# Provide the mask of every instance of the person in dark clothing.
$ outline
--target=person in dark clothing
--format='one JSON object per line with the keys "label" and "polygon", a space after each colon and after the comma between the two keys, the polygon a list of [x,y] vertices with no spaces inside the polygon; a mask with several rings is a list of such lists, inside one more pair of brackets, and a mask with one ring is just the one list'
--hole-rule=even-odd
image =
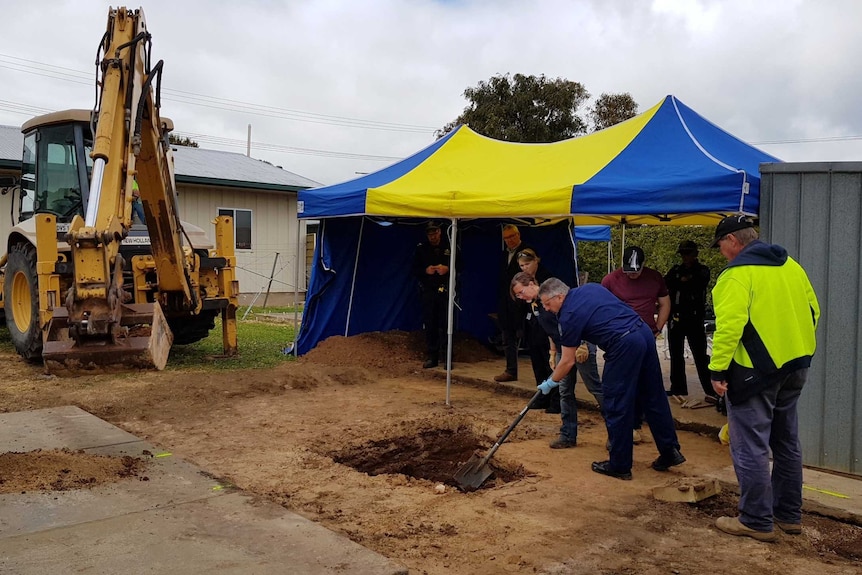
{"label": "person in dark clothing", "polygon": [[[539,322],[540,312],[544,311],[536,298],[531,299],[517,298],[513,292],[512,299],[519,299],[525,302],[527,309],[524,333],[524,339],[529,350],[532,368],[537,385],[546,379],[552,371],[549,361],[550,353],[550,340]],[[532,248],[526,248],[517,253],[517,260],[522,273],[526,273],[535,280],[537,286],[543,281],[550,278],[551,274],[540,264],[541,260]],[[544,408],[547,413],[560,414],[560,399],[559,390],[553,390],[548,396],[544,396],[532,404],[532,408]]]}
{"label": "person in dark clothing", "polygon": [[688,396],[684,354],[684,346],[687,339],[694,360],[701,386],[709,403],[717,403],[717,395],[712,388],[708,366],[709,362],[704,322],[706,302],[706,293],[710,278],[710,269],[698,261],[698,248],[696,243],[689,240],[681,243],[677,251],[683,262],[672,267],[664,277],[671,301],[671,316],[668,325],[668,338],[670,354],[670,390],[666,393],[671,396]]}
{"label": "person in dark clothing", "polygon": [[681,454],[673,419],[665,393],[653,332],[635,311],[602,286],[592,283],[572,289],[557,278],[551,278],[541,285],[538,296],[544,308],[558,315],[562,356],[551,376],[537,387],[544,393],[559,385],[577,361],[577,350],[585,339],[594,343],[605,352],[605,363],[602,378],[603,408],[610,441],[609,460],[592,463],[592,471],[624,480],[632,479],[633,447],[631,430],[637,411],[642,410],[650,427],[659,456],[651,465],[657,471],[665,471],[686,461]]}
{"label": "person in dark clothing", "polygon": [[451,249],[448,240],[444,241],[440,223],[432,220],[425,227],[427,240],[418,244],[414,256],[413,271],[420,284],[422,312],[426,343],[426,358],[422,368],[432,368],[438,365],[447,325],[448,314],[449,281]]}
{"label": "person in dark clothing", "polygon": [[[538,311],[537,316],[538,323],[550,345],[548,377],[552,372],[562,355],[562,347],[560,329],[556,314],[544,308],[538,298],[539,286],[533,276],[525,272],[521,272],[514,277],[511,284],[513,296],[525,301],[535,302]],[[551,397],[554,390],[558,389],[561,420],[560,436],[550,443],[551,449],[563,449],[577,446],[578,422],[577,405],[575,399],[576,372],[572,370],[559,381],[559,388],[553,388],[547,397]],[[588,342],[582,342],[575,353],[576,366],[590,392],[594,395],[601,410],[603,402],[603,397],[597,372],[594,377],[588,364],[591,358],[595,362],[595,350],[591,354]]]}
{"label": "person in dark clothing", "polygon": [[524,303],[516,300],[514,302],[510,296],[510,283],[512,279],[520,270],[517,258],[518,253],[528,248],[522,241],[519,228],[512,224],[506,224],[502,230],[502,237],[506,247],[502,254],[498,295],[497,319],[501,332],[505,349],[506,363],[505,371],[494,378],[495,382],[509,382],[518,380],[518,351],[520,339],[523,337],[527,307]]}

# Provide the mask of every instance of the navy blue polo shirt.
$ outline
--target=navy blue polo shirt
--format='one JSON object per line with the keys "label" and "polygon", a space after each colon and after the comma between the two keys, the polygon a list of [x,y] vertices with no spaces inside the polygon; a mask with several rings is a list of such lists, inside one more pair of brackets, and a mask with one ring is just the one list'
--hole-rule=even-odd
{"label": "navy blue polo shirt", "polygon": [[601,285],[594,283],[588,283],[580,287],[571,289],[565,298],[558,315],[561,336],[560,341],[564,347],[578,347],[583,340],[590,341],[605,350],[621,336],[636,326],[642,321],[636,312]]}

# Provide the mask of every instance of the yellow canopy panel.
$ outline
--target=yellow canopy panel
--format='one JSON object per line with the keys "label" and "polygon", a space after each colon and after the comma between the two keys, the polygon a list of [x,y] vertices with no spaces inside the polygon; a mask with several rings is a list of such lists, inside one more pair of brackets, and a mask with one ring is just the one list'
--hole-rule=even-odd
{"label": "yellow canopy panel", "polygon": [[527,144],[498,141],[480,135],[466,127],[461,128],[445,145],[412,170],[390,183],[366,190],[366,214],[385,216],[444,217],[489,217],[560,216],[570,214],[573,187],[590,179],[619,154],[641,131],[660,107],[661,103],[646,112],[618,125],[583,137],[545,144]]}

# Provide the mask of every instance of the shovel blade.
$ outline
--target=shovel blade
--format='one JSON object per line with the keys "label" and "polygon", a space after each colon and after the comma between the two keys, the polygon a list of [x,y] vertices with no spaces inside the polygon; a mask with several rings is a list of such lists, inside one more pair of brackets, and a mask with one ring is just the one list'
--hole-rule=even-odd
{"label": "shovel blade", "polygon": [[494,471],[488,462],[482,464],[483,458],[474,454],[468,462],[461,466],[455,474],[454,479],[457,483],[460,489],[464,491],[473,491],[481,487],[484,482],[493,475]]}

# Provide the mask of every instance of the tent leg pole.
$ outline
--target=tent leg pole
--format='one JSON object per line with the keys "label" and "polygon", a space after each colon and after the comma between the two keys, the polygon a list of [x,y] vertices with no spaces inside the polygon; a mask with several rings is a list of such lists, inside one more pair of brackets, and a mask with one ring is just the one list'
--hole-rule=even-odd
{"label": "tent leg pole", "polygon": [[447,325],[447,357],[446,368],[447,372],[446,389],[446,406],[451,406],[450,398],[453,343],[454,303],[456,284],[456,261],[458,220],[452,217],[450,244],[449,289]]}

